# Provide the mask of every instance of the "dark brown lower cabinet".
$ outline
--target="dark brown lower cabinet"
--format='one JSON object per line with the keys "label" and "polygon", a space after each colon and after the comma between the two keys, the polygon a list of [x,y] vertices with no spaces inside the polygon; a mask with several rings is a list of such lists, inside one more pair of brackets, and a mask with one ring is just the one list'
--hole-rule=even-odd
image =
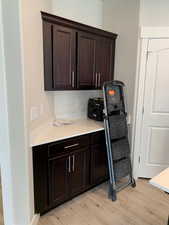
{"label": "dark brown lower cabinet", "polygon": [[41,213],[47,211],[49,207],[49,195],[48,174],[48,167],[47,160],[48,152],[47,145],[41,145],[43,146],[38,146],[33,148],[33,167],[34,185],[34,194],[35,210],[37,213]]}
{"label": "dark brown lower cabinet", "polygon": [[102,145],[103,144],[99,144],[97,145],[93,145],[91,148],[91,184],[98,184],[108,179],[108,164],[107,159],[106,146]]}
{"label": "dark brown lower cabinet", "polygon": [[77,195],[77,194],[86,190],[88,184],[89,164],[89,149],[87,148],[85,148],[81,150],[76,152],[71,155],[72,163],[72,169],[70,174],[71,174],[70,182],[71,192],[71,196]]}
{"label": "dark brown lower cabinet", "polygon": [[88,175],[89,149],[87,148],[81,148],[83,149],[78,149],[64,156],[61,156],[53,158],[48,160],[49,182],[49,205],[51,206],[55,206],[61,203],[86,190],[86,189],[88,182],[87,183]]}
{"label": "dark brown lower cabinet", "polygon": [[108,179],[108,172],[107,157],[106,153],[105,144],[104,131],[91,134],[65,140],[64,141],[56,142],[39,146],[33,148],[33,157],[34,179],[34,188],[35,208],[35,212],[38,213],[43,214],[51,209],[81,193],[98,184]]}
{"label": "dark brown lower cabinet", "polygon": [[69,180],[68,165],[68,161],[69,157],[68,156],[65,156],[56,158],[52,159],[49,159],[48,164],[49,170],[49,204],[52,206],[54,206],[59,203],[64,201],[68,198],[69,194]]}

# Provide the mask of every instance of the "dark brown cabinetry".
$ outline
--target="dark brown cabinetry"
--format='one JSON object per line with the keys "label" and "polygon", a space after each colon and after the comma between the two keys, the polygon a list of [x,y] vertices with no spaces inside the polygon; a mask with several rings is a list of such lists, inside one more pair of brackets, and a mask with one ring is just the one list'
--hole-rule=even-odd
{"label": "dark brown cabinetry", "polygon": [[74,152],[71,156],[72,163],[71,161],[72,166],[70,176],[71,174],[70,181],[71,195],[72,197],[83,191],[87,188],[88,182],[88,176],[89,170],[88,166],[89,160],[89,147],[87,148],[81,149],[80,151]]}
{"label": "dark brown cabinetry", "polygon": [[91,184],[100,184],[98,183],[105,181],[107,178],[108,180],[108,166],[106,148],[105,141],[104,132],[99,132],[92,134],[91,139],[92,137],[91,146],[91,175],[90,173]]}
{"label": "dark brown cabinetry", "polygon": [[98,37],[97,41],[96,54],[96,82],[97,88],[102,88],[103,83],[106,81],[112,80],[112,76],[114,69],[114,64],[115,46],[115,42],[110,39],[102,37]]}
{"label": "dark brown cabinetry", "polygon": [[41,145],[43,146],[38,146],[34,148],[33,149],[33,168],[34,184],[35,210],[37,212],[44,212],[48,210],[49,206],[49,194],[48,175],[48,164],[47,160],[48,154],[48,150],[47,145]]}
{"label": "dark brown cabinetry", "polygon": [[100,89],[104,81],[112,80],[114,76],[114,65],[115,45],[115,41],[118,35],[108,32],[72,21],[59,17],[55,16],[42,12],[43,25],[44,53],[44,67],[45,85],[45,89],[50,91],[55,90],[73,90]]}
{"label": "dark brown cabinetry", "polygon": [[75,31],[72,29],[57,25],[53,25],[52,39],[53,41],[53,50],[52,48],[53,54],[53,84],[55,89],[71,89],[75,87],[76,66],[76,62],[75,55],[76,54],[75,50],[76,38],[75,40],[76,35]]}
{"label": "dark brown cabinetry", "polygon": [[104,131],[86,135],[80,136],[78,137],[39,146],[33,148],[33,157],[34,179],[34,184],[35,206],[36,213],[44,213],[64,202],[83,192],[96,185],[108,179],[107,166],[107,159],[105,147]]}
{"label": "dark brown cabinetry", "polygon": [[49,172],[49,200],[50,198],[49,204],[53,206],[57,205],[62,202],[63,202],[69,198],[74,196],[86,189],[87,183],[87,168],[88,160],[90,159],[87,158],[88,154],[88,150],[89,149],[85,148],[76,151],[70,154],[64,156],[60,156],[48,160]]}
{"label": "dark brown cabinetry", "polygon": [[78,83],[78,88],[83,89],[95,89],[96,87],[96,81],[95,77],[96,71],[95,65],[96,51],[96,36],[89,33],[83,32],[78,32],[78,57],[77,68],[78,80],[77,85]]}
{"label": "dark brown cabinetry", "polygon": [[49,204],[53,206],[61,202],[65,201],[68,197],[69,191],[68,186],[69,188],[68,165],[68,156],[61,156],[63,157],[58,157],[51,159],[49,159],[48,164],[49,185]]}

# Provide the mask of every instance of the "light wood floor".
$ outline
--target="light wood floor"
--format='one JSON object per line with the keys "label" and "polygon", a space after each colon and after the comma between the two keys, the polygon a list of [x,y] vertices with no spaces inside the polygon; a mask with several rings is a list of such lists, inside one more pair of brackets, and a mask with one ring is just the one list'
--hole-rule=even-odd
{"label": "light wood floor", "polygon": [[152,186],[145,180],[137,180],[137,187],[134,189],[130,187],[118,193],[118,200],[115,202],[113,202],[107,198],[107,186],[108,185],[104,184],[90,191],[85,193],[55,209],[51,211],[47,214],[41,217],[38,225],[166,225],[169,212],[169,195],[157,189]]}

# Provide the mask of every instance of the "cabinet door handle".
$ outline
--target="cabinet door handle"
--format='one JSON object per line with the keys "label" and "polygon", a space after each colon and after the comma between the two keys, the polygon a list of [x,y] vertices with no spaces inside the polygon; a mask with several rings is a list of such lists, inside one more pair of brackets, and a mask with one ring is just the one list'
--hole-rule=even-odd
{"label": "cabinet door handle", "polygon": [[97,88],[98,76],[97,72],[96,74],[96,78],[95,87]]}
{"label": "cabinet door handle", "polygon": [[74,173],[75,169],[75,156],[73,154],[72,158],[73,156],[73,161],[72,170]]}
{"label": "cabinet door handle", "polygon": [[98,87],[101,87],[101,73],[99,73],[99,76]]}
{"label": "cabinet door handle", "polygon": [[72,72],[72,86],[74,89],[75,85],[75,74],[73,70]]}
{"label": "cabinet door handle", "polygon": [[78,143],[74,144],[68,146],[65,146],[64,149],[67,149],[78,146],[80,144]]}
{"label": "cabinet door handle", "polygon": [[71,157],[69,155],[69,163],[68,168],[68,172],[71,173]]}

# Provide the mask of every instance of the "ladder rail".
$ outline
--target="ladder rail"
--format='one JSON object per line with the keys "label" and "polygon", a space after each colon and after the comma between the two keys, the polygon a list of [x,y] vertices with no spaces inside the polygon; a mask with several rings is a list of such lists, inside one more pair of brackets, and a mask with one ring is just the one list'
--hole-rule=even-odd
{"label": "ladder rail", "polygon": [[[113,196],[110,195],[112,195],[112,191],[116,190],[115,177],[113,171],[113,162],[112,151],[109,150],[112,148],[110,138],[107,137],[110,137],[110,133],[108,121],[108,118],[107,103],[105,90],[103,85],[103,90],[104,106],[104,115],[105,113],[104,120],[105,135],[106,143],[107,157],[108,161],[109,173],[110,180],[109,187],[109,195],[112,199]],[[114,193],[115,197],[114,195],[114,199],[116,199],[116,193]]]}

